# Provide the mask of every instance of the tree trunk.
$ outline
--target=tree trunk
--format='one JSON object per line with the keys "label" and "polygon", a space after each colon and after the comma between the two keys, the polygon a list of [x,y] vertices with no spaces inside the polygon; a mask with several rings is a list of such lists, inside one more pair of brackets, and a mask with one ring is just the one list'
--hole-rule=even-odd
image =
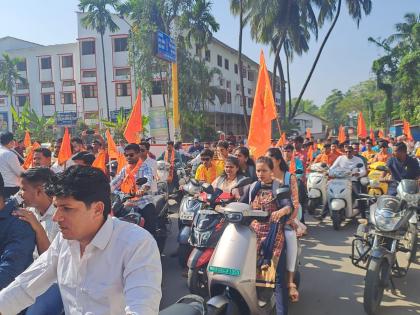
{"label": "tree trunk", "polygon": [[330,35],[334,28],[339,17],[341,9],[341,6],[342,0],[339,0],[338,3],[336,15],[333,22],[328,31],[321,45],[316,57],[309,74],[300,93],[296,102],[293,108],[292,116],[289,118],[293,118],[295,116],[301,100],[305,91],[314,72],[316,66],[319,60],[322,53],[324,47],[330,36]]}
{"label": "tree trunk", "polygon": [[292,104],[291,89],[291,83],[289,64],[289,57],[287,53],[285,53],[286,57],[287,78],[288,90],[289,103],[288,106],[288,117],[290,121],[291,119]]}
{"label": "tree trunk", "polygon": [[277,63],[280,79],[280,117],[283,122],[287,121],[286,120],[286,91],[285,78],[281,60],[279,55],[278,61],[278,65]]}
{"label": "tree trunk", "polygon": [[244,102],[244,93],[245,95],[244,86],[244,79],[242,75],[242,65],[243,67],[242,58],[242,49],[243,27],[244,29],[243,20],[243,0],[240,0],[240,20],[239,39],[238,60],[238,71],[240,78],[240,104],[243,110],[243,115],[246,133],[248,134],[249,133],[247,108],[246,109],[247,104],[245,103]]}
{"label": "tree trunk", "polygon": [[168,115],[168,110],[166,102],[165,93],[163,78],[161,65],[159,68],[161,85],[161,91],[163,99],[163,103],[165,110],[167,125],[168,141],[172,140],[171,139],[170,134],[170,129]]}
{"label": "tree trunk", "polygon": [[104,78],[105,84],[105,89],[106,101],[107,119],[108,121],[110,118],[110,113],[108,95],[107,77],[106,70],[105,54],[104,47],[103,35],[101,32],[101,40],[103,59]]}

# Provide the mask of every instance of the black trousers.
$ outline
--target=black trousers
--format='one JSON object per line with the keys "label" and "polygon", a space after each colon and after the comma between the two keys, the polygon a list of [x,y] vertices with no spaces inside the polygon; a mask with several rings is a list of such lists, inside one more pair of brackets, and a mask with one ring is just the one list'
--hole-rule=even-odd
{"label": "black trousers", "polygon": [[144,219],[145,223],[144,224],[144,228],[155,237],[156,236],[157,220],[157,212],[154,204],[148,204],[147,206],[142,209],[138,210]]}
{"label": "black trousers", "polygon": [[8,199],[9,197],[14,195],[18,192],[20,188],[18,187],[4,187],[3,190],[3,195],[4,199]]}

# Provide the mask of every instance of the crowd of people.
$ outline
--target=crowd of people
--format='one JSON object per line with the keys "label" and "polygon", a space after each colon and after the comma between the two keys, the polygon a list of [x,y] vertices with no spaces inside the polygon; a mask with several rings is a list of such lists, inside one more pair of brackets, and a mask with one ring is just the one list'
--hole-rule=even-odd
{"label": "crowd of people", "polygon": [[[312,163],[324,163],[331,169],[338,167],[353,169],[355,165],[363,164],[358,174],[354,174],[353,183],[355,191],[362,191],[358,178],[365,175],[370,162],[385,162],[390,171],[382,176],[389,181],[389,194],[396,194],[396,184],[404,178],[419,179],[420,145],[406,140],[404,136],[377,140],[368,138],[340,143],[336,140],[294,137],[281,144],[274,140],[264,156],[254,158],[242,138],[201,143],[197,138],[187,149],[182,143],[169,141],[163,153],[158,158],[150,151],[151,145],[146,139],[137,144],[119,142],[118,151],[125,156],[126,164],[118,166],[119,172],[113,173],[110,167],[103,169],[92,167],[101,152],[106,153],[106,165],[110,165],[111,159],[107,152],[108,143],[98,134],[89,137],[86,133],[71,139],[72,157],[60,165],[58,160],[63,139],[59,139],[49,147],[34,148],[29,166],[23,167],[29,148],[24,148],[22,141],[15,141],[12,133],[6,132],[0,138],[0,315],[17,314],[23,310],[29,315],[42,314],[121,314],[157,315],[159,308],[162,274],[159,251],[153,238],[156,228],[156,213],[153,201],[157,180],[157,160],[165,161],[169,169],[167,181],[172,190],[180,190],[177,170],[178,164],[191,165],[191,176],[198,181],[230,193],[239,180],[245,177],[253,179],[254,183],[235,195],[236,199],[249,204],[255,209],[263,209],[271,214],[267,222],[252,222],[251,227],[255,232],[260,246],[268,236],[273,222],[279,226],[270,255],[261,250],[260,256],[270,257],[270,261],[261,260],[260,268],[272,264],[276,270],[276,300],[277,314],[287,314],[288,300],[299,301],[299,292],[294,280],[295,264],[297,253],[297,239],[305,234],[306,176]],[[136,206],[145,220],[145,230],[111,217],[111,193],[116,190],[135,195],[136,199],[125,202],[127,206]],[[277,187],[290,186],[291,198],[275,200],[274,195]],[[147,181],[140,186],[136,181],[144,177]],[[324,210],[320,220],[329,213]]]}

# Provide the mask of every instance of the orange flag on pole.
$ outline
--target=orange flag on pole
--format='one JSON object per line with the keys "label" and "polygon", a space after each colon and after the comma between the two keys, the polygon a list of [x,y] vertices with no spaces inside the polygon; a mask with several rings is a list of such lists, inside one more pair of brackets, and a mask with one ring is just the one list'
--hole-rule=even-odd
{"label": "orange flag on pole", "polygon": [[287,133],[283,132],[279,140],[278,139],[278,144],[277,142],[276,147],[281,147],[285,145],[286,143],[286,134]]}
{"label": "orange flag on pole", "polygon": [[108,147],[108,154],[110,159],[117,159],[119,152],[115,143],[109,130],[107,129],[105,133],[107,143]]}
{"label": "orange flag on pole", "polygon": [[139,133],[143,130],[142,121],[142,110],[141,97],[142,99],[141,91],[139,88],[136,100],[134,104],[124,132],[124,136],[128,142],[129,143],[139,143],[140,141],[140,135]]}
{"label": "orange flag on pole", "polygon": [[59,152],[58,157],[58,164],[60,165],[64,164],[67,160],[71,158],[72,154],[71,141],[69,132],[67,127],[66,126]]}
{"label": "orange flag on pole", "polygon": [[293,151],[292,159],[291,159],[289,167],[289,171],[291,174],[295,174],[296,170],[295,152]]}
{"label": "orange flag on pole", "polygon": [[123,154],[119,152],[117,158],[118,167],[117,170],[117,174],[121,172],[122,168],[123,169],[127,162],[124,155]]}
{"label": "orange flag on pole", "polygon": [[313,145],[309,146],[307,153],[307,160],[308,162],[312,162],[313,156],[313,146],[311,146]]}
{"label": "orange flag on pole", "polygon": [[376,140],[375,142],[375,137],[374,132],[372,128],[370,128],[370,138],[373,144],[375,144]]}
{"label": "orange flag on pole", "polygon": [[32,144],[30,134],[27,130],[25,133],[24,139],[24,143],[23,141],[25,148],[29,148]]}
{"label": "orange flag on pole", "polygon": [[367,136],[367,131],[365,122],[363,116],[362,112],[359,112],[358,120],[357,131],[357,136],[360,138],[366,138]]}
{"label": "orange flag on pole", "polygon": [[23,165],[22,166],[25,170],[31,167],[32,165],[34,153],[34,151],[38,148],[42,146],[37,142],[34,142],[34,143],[31,148],[30,151],[26,157]]}
{"label": "orange flag on pole", "polygon": [[339,143],[344,143],[346,139],[345,132],[345,130],[343,126],[341,124],[339,128],[338,139]]}
{"label": "orange flag on pole", "polygon": [[407,136],[407,140],[412,141],[413,141],[413,137],[411,131],[410,123],[408,121],[404,120],[403,123],[403,133]]}
{"label": "orange flag on pole", "polygon": [[305,137],[308,139],[310,139],[312,135],[311,134],[311,129],[309,128],[306,129],[306,133]]}
{"label": "orange flag on pole", "polygon": [[98,154],[98,155],[94,161],[92,165],[92,167],[95,167],[101,169],[105,174],[106,172],[106,154],[105,150],[101,150]]}
{"label": "orange flag on pole", "polygon": [[248,139],[248,143],[251,153],[254,158],[258,158],[266,153],[267,149],[270,147],[271,143],[272,120],[276,119],[277,115],[272,90],[263,52],[261,50],[260,57],[260,65],[251,118]]}
{"label": "orange flag on pole", "polygon": [[380,129],[378,132],[378,138],[380,139],[384,139],[384,134],[382,130]]}

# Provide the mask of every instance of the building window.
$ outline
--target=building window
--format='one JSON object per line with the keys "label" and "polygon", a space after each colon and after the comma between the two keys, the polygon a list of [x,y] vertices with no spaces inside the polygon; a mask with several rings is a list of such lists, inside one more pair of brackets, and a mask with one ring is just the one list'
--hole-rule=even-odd
{"label": "building window", "polygon": [[313,121],[311,120],[306,120],[304,121],[305,123],[305,128],[312,128],[313,126]]}
{"label": "building window", "polygon": [[128,38],[126,37],[122,37],[124,38],[115,38],[114,41],[114,50],[115,52],[119,52],[128,51]]}
{"label": "building window", "polygon": [[252,108],[254,100],[254,98],[248,98],[248,107],[251,108]]}
{"label": "building window", "polygon": [[54,82],[42,82],[41,84],[41,88],[54,88]]}
{"label": "building window", "polygon": [[238,74],[238,65],[236,64],[234,64],[234,70],[235,74]]}
{"label": "building window", "polygon": [[205,53],[205,60],[208,62],[212,61],[211,60],[211,54],[210,50],[206,50]]}
{"label": "building window", "polygon": [[240,91],[240,84],[236,84],[236,91]]}
{"label": "building window", "polygon": [[16,97],[16,101],[18,106],[22,107],[26,104],[25,103],[29,101],[27,95],[17,95]]}
{"label": "building window", "polygon": [[20,71],[25,71],[27,70],[26,59],[22,59],[24,60],[19,61],[16,65],[17,70]]}
{"label": "building window", "polygon": [[26,82],[22,82],[20,83],[16,83],[16,89],[19,90],[28,89],[29,87],[28,83]]}
{"label": "building window", "polygon": [[115,69],[115,76],[118,77],[123,77],[127,79],[131,78],[130,77],[130,68],[121,68],[119,69]]}
{"label": "building window", "polygon": [[75,86],[75,81],[71,80],[66,80],[68,81],[63,81],[63,87]]}
{"label": "building window", "polygon": [[232,96],[230,91],[227,91],[226,100],[227,104],[232,104]]}
{"label": "building window", "polygon": [[223,87],[224,87],[225,80],[222,78],[220,78],[219,81],[220,86]]}
{"label": "building window", "polygon": [[117,83],[116,86],[116,96],[130,96],[131,94],[131,84],[129,83]]}
{"label": "building window", "polygon": [[93,70],[87,70],[82,72],[82,77],[85,78],[92,78],[96,77],[96,72],[95,70],[91,71]]}
{"label": "building window", "polygon": [[245,67],[243,65],[242,70],[242,77],[245,78],[247,77],[247,71]]}
{"label": "building window", "polygon": [[71,55],[67,55],[69,56],[62,56],[62,68],[69,68],[73,67],[73,56]]}
{"label": "building window", "polygon": [[96,85],[82,85],[82,97],[85,98],[97,98],[97,89]]}
{"label": "building window", "polygon": [[252,89],[248,88],[248,95],[252,95]]}
{"label": "building window", "polygon": [[55,105],[55,95],[53,94],[42,94],[42,105]]}
{"label": "building window", "polygon": [[[161,80],[157,80],[152,82],[152,95],[161,95],[162,93],[162,82]],[[164,91],[167,91],[166,80],[163,80],[163,90],[166,95],[166,92]]]}
{"label": "building window", "polygon": [[225,59],[224,65],[226,70],[229,70],[229,60],[227,59]]}
{"label": "building window", "polygon": [[51,69],[51,57],[42,57],[41,60],[41,69]]}
{"label": "building window", "polygon": [[95,54],[95,41],[82,41],[82,55],[91,55]]}
{"label": "building window", "polygon": [[217,65],[220,67],[224,66],[223,65],[223,59],[221,55],[217,55]]}
{"label": "building window", "polygon": [[255,80],[255,72],[250,70],[249,72],[248,70],[248,80],[252,82]]}
{"label": "building window", "polygon": [[76,104],[76,96],[74,92],[65,92],[61,94],[61,103],[64,104]]}
{"label": "building window", "polygon": [[230,90],[231,88],[231,81],[226,81],[226,88]]}

